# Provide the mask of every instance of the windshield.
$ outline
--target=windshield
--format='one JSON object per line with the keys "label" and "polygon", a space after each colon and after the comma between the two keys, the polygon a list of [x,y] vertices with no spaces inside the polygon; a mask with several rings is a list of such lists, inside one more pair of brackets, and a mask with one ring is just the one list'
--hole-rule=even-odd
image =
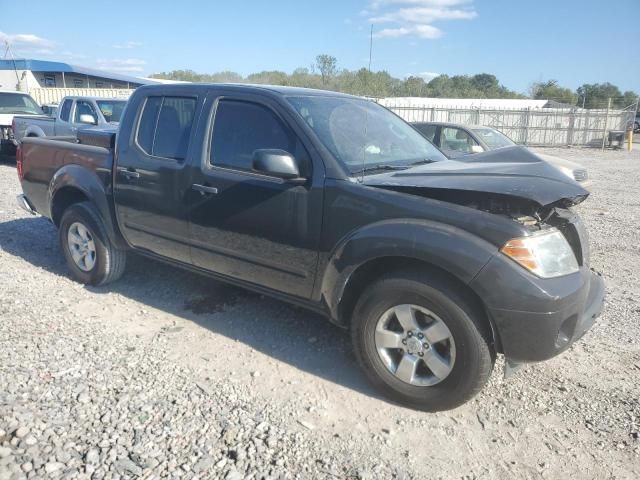
{"label": "windshield", "polygon": [[333,155],[352,173],[372,171],[378,168],[403,168],[418,162],[447,160],[444,155],[418,132],[394,114],[373,102],[361,98],[313,97],[291,97],[287,99],[318,136],[320,140]]}
{"label": "windshield", "polygon": [[119,123],[125,106],[127,101],[103,100],[96,101],[97,105],[105,119],[109,123]]}
{"label": "windshield", "polygon": [[497,130],[490,128],[485,127],[483,128],[473,128],[472,131],[492,150],[515,145],[513,141],[505,135]]}
{"label": "windshield", "polygon": [[29,114],[42,115],[43,113],[41,109],[35,101],[29,96],[24,94],[5,92],[0,92],[0,114]]}

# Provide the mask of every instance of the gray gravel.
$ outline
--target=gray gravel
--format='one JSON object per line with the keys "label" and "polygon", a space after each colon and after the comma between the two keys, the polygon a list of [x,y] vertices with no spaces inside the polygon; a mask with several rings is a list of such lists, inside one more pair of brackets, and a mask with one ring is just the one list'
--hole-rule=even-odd
{"label": "gray gravel", "polygon": [[579,210],[589,224],[592,238],[592,265],[606,276],[608,295],[606,312],[592,331],[567,353],[548,362],[527,367],[507,381],[502,379],[499,362],[489,385],[475,400],[452,412],[426,415],[388,403],[368,386],[356,368],[346,334],[312,313],[159,264],[134,257],[123,280],[104,288],[87,288],[68,279],[53,228],[44,218],[26,216],[13,202],[19,187],[13,165],[0,165],[0,480],[30,478],[220,478],[224,479],[301,478],[468,478],[640,478],[640,345],[640,252],[638,228],[640,217],[640,154],[582,149],[544,150],[586,164],[594,181],[592,195]]}

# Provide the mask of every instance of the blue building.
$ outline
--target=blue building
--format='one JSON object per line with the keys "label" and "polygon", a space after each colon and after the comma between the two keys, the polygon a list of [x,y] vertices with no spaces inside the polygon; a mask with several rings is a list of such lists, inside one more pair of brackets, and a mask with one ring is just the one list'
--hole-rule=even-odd
{"label": "blue building", "polygon": [[134,89],[141,85],[163,83],[156,80],[142,78],[72,65],[62,62],[28,59],[2,59],[0,63],[0,90],[15,90],[28,92],[36,88],[99,88],[122,89]]}

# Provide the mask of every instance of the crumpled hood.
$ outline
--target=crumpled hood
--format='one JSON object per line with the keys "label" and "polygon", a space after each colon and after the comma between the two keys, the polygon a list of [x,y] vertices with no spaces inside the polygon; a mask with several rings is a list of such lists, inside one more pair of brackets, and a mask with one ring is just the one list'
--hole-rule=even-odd
{"label": "crumpled hood", "polygon": [[397,187],[406,187],[445,190],[458,190],[490,193],[511,196],[533,201],[543,206],[559,202],[567,206],[578,204],[588,196],[589,192],[551,165],[526,148],[519,146],[515,146],[468,156],[463,161],[447,160],[418,166],[405,170],[386,172],[380,174],[365,176],[363,183],[369,186],[390,188]]}

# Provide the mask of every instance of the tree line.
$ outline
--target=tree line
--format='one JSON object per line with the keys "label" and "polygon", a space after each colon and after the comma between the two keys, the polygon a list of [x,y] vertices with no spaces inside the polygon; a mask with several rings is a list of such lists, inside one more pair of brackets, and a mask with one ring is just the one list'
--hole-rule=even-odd
{"label": "tree line", "polygon": [[199,83],[237,83],[241,82],[302,87],[330,90],[357,95],[376,97],[488,98],[527,98],[553,100],[562,104],[590,108],[606,108],[610,97],[612,108],[624,108],[636,103],[638,96],[633,90],[623,92],[616,86],[610,83],[594,84],[584,84],[574,91],[559,85],[555,79],[533,83],[526,94],[516,92],[501,84],[495,75],[484,73],[473,75],[440,75],[428,81],[419,76],[410,76],[404,79],[395,78],[385,70],[372,72],[365,68],[357,70],[339,69],[336,58],[326,54],[320,54],[309,68],[297,68],[292,73],[276,70],[253,73],[245,77],[234,71],[225,71],[208,74],[198,73],[192,70],[176,70],[151,74],[152,78],[187,81]]}

